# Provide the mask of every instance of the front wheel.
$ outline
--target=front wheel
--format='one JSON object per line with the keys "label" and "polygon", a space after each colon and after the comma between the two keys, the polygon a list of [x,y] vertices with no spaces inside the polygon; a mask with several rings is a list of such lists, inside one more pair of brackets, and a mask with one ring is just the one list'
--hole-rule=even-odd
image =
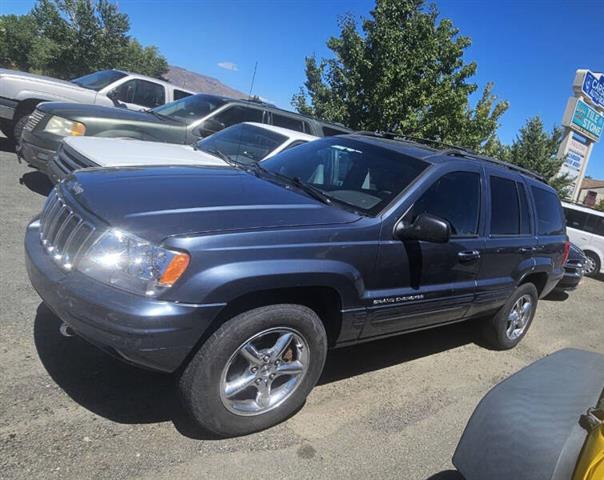
{"label": "front wheel", "polygon": [[179,384],[179,391],[184,407],[199,427],[222,436],[244,435],[270,427],[286,419],[302,406],[306,398],[320,377],[326,357],[327,345],[326,333],[322,322],[311,309],[298,305],[282,304],[258,308],[240,314],[223,324],[201,347],[182,374]]}
{"label": "front wheel", "polygon": [[511,296],[503,307],[498,311],[496,315],[485,322],[483,332],[486,340],[492,348],[499,350],[506,350],[515,347],[522,339],[526,334],[531,324],[535,314],[538,300],[538,293],[536,287],[531,283],[526,283],[519,286]]}
{"label": "front wheel", "polygon": [[586,251],[585,254],[586,258],[584,266],[584,274],[589,277],[595,277],[599,274],[601,267],[600,261],[599,257],[595,253],[590,251]]}

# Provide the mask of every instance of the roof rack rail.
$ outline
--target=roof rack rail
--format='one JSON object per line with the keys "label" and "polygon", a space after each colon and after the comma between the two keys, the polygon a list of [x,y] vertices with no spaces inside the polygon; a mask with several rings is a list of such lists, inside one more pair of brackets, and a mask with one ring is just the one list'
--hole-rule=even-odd
{"label": "roof rack rail", "polygon": [[525,174],[543,182],[547,183],[546,179],[542,176],[532,171],[508,162],[493,158],[485,155],[479,154],[466,147],[457,146],[434,140],[425,139],[418,137],[403,135],[399,135],[392,132],[368,131],[358,131],[357,134],[389,139],[409,143],[413,143],[430,146],[435,145],[439,147],[447,147],[433,155],[447,155],[475,159],[485,161]]}

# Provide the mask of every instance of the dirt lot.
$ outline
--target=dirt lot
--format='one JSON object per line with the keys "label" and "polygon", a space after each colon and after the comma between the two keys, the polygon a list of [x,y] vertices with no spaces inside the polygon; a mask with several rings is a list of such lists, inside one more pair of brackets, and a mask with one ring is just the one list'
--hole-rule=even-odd
{"label": "dirt lot", "polygon": [[65,339],[58,334],[59,321],[45,308],[29,284],[24,267],[22,237],[27,221],[40,210],[50,186],[43,175],[17,163],[11,145],[0,137],[0,298],[0,479],[69,478],[121,479],[126,478],[178,479],[183,478],[350,478],[425,479],[452,468],[450,460],[466,421],[480,398],[498,381],[532,361],[567,346],[604,351],[604,281],[587,279],[571,296],[561,295],[541,302],[535,321],[526,339],[514,351],[494,352],[480,347],[470,325],[459,325],[335,351],[329,355],[324,376],[302,410],[287,422],[262,433],[232,440],[207,439],[189,428],[172,393],[172,377],[141,371],[118,363],[77,338]]}

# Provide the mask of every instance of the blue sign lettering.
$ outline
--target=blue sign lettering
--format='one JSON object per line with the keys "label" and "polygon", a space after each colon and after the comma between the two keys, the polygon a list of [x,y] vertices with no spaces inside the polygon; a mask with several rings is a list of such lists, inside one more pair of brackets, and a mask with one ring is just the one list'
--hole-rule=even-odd
{"label": "blue sign lettering", "polygon": [[591,72],[587,70],[583,83],[582,89],[585,94],[597,105],[604,108],[604,75],[601,75],[599,79]]}

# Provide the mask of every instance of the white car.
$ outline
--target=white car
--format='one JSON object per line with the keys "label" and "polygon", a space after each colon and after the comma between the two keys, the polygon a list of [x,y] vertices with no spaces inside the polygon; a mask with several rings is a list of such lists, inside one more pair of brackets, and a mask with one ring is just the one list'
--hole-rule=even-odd
{"label": "white car", "polygon": [[604,212],[599,211],[578,205],[562,202],[567,222],[567,233],[571,242],[575,244],[584,251],[587,258],[584,267],[584,273],[588,276],[595,276],[599,273],[604,273]]}
{"label": "white car", "polygon": [[93,167],[122,167],[164,165],[225,165],[226,161],[249,163],[261,161],[285,150],[319,138],[310,135],[280,127],[257,123],[247,122],[231,126],[199,141],[193,146],[145,141],[121,138],[79,137],[66,137],[56,155],[49,163],[48,173],[53,183],[57,183],[72,172],[79,169]]}

